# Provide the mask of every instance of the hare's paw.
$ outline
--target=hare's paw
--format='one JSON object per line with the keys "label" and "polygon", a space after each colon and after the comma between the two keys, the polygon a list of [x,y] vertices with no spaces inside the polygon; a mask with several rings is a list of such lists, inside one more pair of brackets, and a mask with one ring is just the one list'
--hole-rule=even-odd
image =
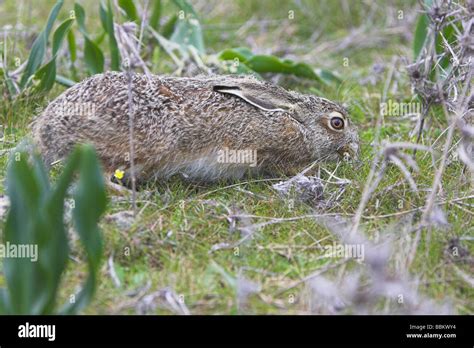
{"label": "hare's paw", "polygon": [[143,166],[139,165],[134,166],[133,175],[131,168],[117,168],[114,172],[110,177],[110,182],[114,184],[119,185],[128,189],[132,189],[133,185],[132,180],[135,180],[135,185],[138,186],[144,183],[144,180],[142,176],[142,172]]}

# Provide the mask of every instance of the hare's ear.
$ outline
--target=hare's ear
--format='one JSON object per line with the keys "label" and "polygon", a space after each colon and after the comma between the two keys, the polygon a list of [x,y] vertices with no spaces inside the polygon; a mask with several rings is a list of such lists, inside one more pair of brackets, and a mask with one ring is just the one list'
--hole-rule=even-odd
{"label": "hare's ear", "polygon": [[260,88],[253,88],[246,86],[232,86],[214,85],[213,90],[220,93],[229,94],[236,96],[264,111],[287,111],[290,109],[290,105],[285,105],[278,96],[263,90]]}

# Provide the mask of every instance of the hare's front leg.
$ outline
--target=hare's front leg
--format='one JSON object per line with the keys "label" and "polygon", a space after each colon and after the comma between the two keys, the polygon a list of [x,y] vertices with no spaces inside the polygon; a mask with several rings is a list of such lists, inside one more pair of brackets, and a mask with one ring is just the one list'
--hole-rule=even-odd
{"label": "hare's front leg", "polygon": [[132,182],[132,178],[135,177],[135,183],[136,187],[139,186],[145,182],[144,169],[144,165],[140,164],[135,164],[133,170],[133,177],[132,174],[132,170],[130,166],[126,167],[121,167],[114,169],[113,173],[109,173],[108,181],[114,184],[130,189],[133,187]]}

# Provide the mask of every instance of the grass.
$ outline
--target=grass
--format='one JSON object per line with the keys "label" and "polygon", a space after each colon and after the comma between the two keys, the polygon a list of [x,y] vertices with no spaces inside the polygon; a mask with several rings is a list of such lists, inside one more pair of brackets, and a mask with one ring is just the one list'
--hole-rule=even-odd
{"label": "grass", "polygon": [[[278,7],[272,1],[236,1],[230,2],[193,2],[202,20],[208,52],[217,52],[227,47],[247,46],[262,51],[298,57],[316,67],[331,69],[339,74],[344,81],[339,88],[315,86],[309,81],[284,78],[279,81],[285,86],[308,93],[321,92],[328,98],[342,101],[348,105],[360,131],[362,149],[359,163],[324,164],[325,169],[351,182],[333,206],[318,211],[306,204],[294,204],[279,196],[268,180],[254,180],[233,185],[219,184],[200,186],[176,180],[150,185],[138,194],[138,216],[129,227],[119,227],[111,215],[132,209],[128,193],[109,192],[110,204],[102,225],[106,252],[95,300],[86,310],[86,314],[182,313],[181,301],[192,314],[291,314],[310,313],[315,295],[308,284],[293,285],[307,276],[329,266],[325,275],[340,282],[349,270],[359,267],[351,260],[346,267],[335,266],[339,259],[323,257],[322,246],[341,241],[313,218],[298,218],[310,214],[331,214],[350,219],[356,211],[374,156],[375,121],[379,112],[380,96],[389,80],[388,99],[405,101],[412,98],[409,81],[399,56],[411,56],[410,40],[416,4],[403,1],[377,3],[336,1],[282,1]],[[418,280],[418,291],[438,303],[449,302],[454,311],[460,314],[474,314],[474,289],[455,272],[454,266],[468,274],[473,272],[472,255],[473,212],[472,183],[459,160],[454,159],[447,167],[442,180],[443,191],[438,199],[450,225],[424,230],[415,258],[408,271],[411,277]],[[433,159],[420,152],[415,156],[421,171],[412,174],[420,192],[413,193],[397,166],[389,167],[363,214],[362,227],[368,237],[373,239],[389,235],[396,238],[390,270],[394,274],[405,274],[404,262],[414,235],[393,227],[404,218],[419,218],[434,177]],[[10,148],[28,133],[28,124],[37,111],[64,89],[56,86],[46,98],[21,99],[1,106],[5,138],[4,148]],[[408,119],[386,116],[381,128],[381,138],[390,142],[415,141],[409,134],[415,124]],[[61,297],[68,298],[80,283],[86,268],[79,248],[73,247],[74,255],[61,288]],[[235,247],[211,251],[213,246],[223,243],[236,244],[242,236],[230,226],[266,222],[269,218],[297,218],[297,220],[274,223],[257,230],[252,238]],[[25,24],[34,29],[42,26],[53,1],[44,1],[44,5],[31,8],[31,16],[22,13]],[[432,111],[433,124],[423,136],[422,143],[430,145],[447,126],[441,110]],[[449,245],[452,239],[460,239],[459,245],[468,251],[467,261],[451,261]],[[366,44],[337,46],[360,26],[369,26],[360,36]],[[5,1],[0,6],[1,11],[12,15],[11,19],[0,19],[0,25],[11,24],[17,10],[15,1]],[[154,73],[170,72],[170,60],[161,52],[161,63],[153,68]],[[27,40],[17,40],[15,54],[25,59],[28,52]],[[88,31],[101,24],[91,10]],[[6,158],[4,153],[0,158],[0,179],[4,179]],[[109,258],[113,259],[114,271],[120,284],[117,288],[109,268]],[[231,218],[236,214],[251,214],[250,222]],[[325,198],[339,188],[335,185],[327,184]],[[385,300],[391,308],[397,308],[397,296]],[[433,148],[438,159],[443,138]],[[393,29],[394,33],[381,33],[388,22]],[[374,72],[374,64],[385,66],[382,72]],[[393,61],[396,65],[392,78],[388,77]],[[397,20],[398,11],[404,11],[404,20]],[[295,20],[287,19],[290,10],[295,12]],[[374,83],[360,83],[369,76]],[[165,291],[154,293],[165,288],[171,290],[167,298]],[[254,284],[258,291],[245,291]],[[72,7],[72,2],[66,2],[65,8]],[[31,2],[21,1],[26,7]]]}

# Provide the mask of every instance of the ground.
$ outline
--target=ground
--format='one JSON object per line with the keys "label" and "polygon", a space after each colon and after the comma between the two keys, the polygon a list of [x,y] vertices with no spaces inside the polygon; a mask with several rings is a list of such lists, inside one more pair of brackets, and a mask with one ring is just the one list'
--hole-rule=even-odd
{"label": "ground", "polygon": [[[289,178],[258,179],[232,184],[195,185],[177,180],[149,185],[138,193],[136,218],[129,217],[132,207],[129,193],[109,189],[109,202],[106,215],[101,222],[105,251],[97,292],[91,305],[84,312],[88,314],[179,313],[206,314],[238,314],[364,313],[417,312],[414,308],[399,300],[406,290],[386,292],[372,304],[362,301],[360,307],[350,294],[342,294],[344,306],[331,306],[331,294],[321,295],[320,285],[327,280],[342,285],[360,269],[361,277],[358,291],[375,291],[365,263],[324,255],[324,246],[342,242],[337,235],[322,223],[323,218],[351,220],[356,212],[380,142],[416,142],[416,134],[410,134],[416,122],[409,117],[385,115],[381,126],[379,142],[375,143],[382,94],[388,100],[411,103],[413,95],[404,63],[412,57],[412,34],[419,4],[415,2],[399,1],[369,3],[360,1],[278,1],[235,1],[230,2],[212,1],[193,1],[194,7],[201,16],[208,54],[230,47],[247,46],[256,52],[273,54],[308,63],[315,67],[335,71],[343,81],[338,87],[321,85],[304,79],[276,76],[270,78],[288,88],[319,95],[345,103],[359,129],[361,141],[360,161],[323,164],[318,170],[324,189],[323,198],[315,204],[281,196],[271,185]],[[414,286],[419,301],[432,299],[428,312],[444,308],[453,313],[470,314],[474,313],[474,290],[464,276],[473,273],[473,197],[472,182],[461,161],[452,156],[442,178],[442,190],[437,199],[440,214],[447,221],[422,230],[419,243],[410,229],[419,220],[432,184],[447,125],[443,111],[435,109],[430,115],[430,122],[420,142],[434,149],[434,155],[419,150],[415,156],[420,170],[411,173],[419,191],[414,192],[398,167],[390,164],[363,212],[360,232],[374,242],[387,237],[392,238],[391,249],[374,248],[384,255],[392,254],[386,273],[396,281],[403,278],[408,287]],[[29,132],[28,125],[34,115],[65,88],[56,86],[46,97],[23,98],[3,107],[4,149],[12,147]],[[60,291],[64,299],[74,292],[84,277],[86,267],[77,244],[73,241],[73,255]],[[34,32],[43,25],[53,1],[42,1],[44,5],[32,8],[30,18],[23,12],[23,23]],[[0,26],[13,23],[18,9],[15,1],[0,2],[0,10],[12,17],[0,19]],[[162,52],[152,71],[156,73],[170,73],[170,59]],[[21,59],[26,59],[29,40],[18,40],[17,52]],[[6,151],[1,157],[0,179],[5,178]],[[453,246],[464,252],[460,258],[453,257]],[[417,247],[412,262],[410,251],[415,242]],[[90,26],[96,26],[91,13]],[[242,242],[246,232],[251,234]]]}

